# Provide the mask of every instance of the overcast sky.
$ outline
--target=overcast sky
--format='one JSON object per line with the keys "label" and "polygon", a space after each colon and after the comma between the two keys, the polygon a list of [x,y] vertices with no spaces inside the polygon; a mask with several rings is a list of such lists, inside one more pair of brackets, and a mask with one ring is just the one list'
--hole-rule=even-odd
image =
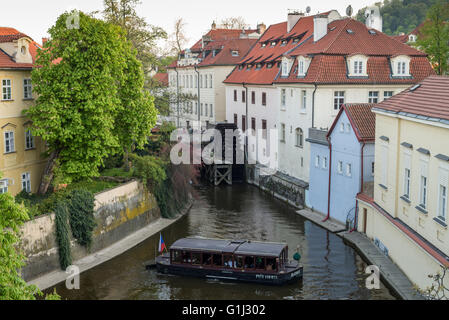
{"label": "overcast sky", "polygon": [[[360,8],[373,4],[376,0],[329,1],[331,0],[309,0],[305,1],[291,0],[222,0],[218,1],[208,0],[141,0],[141,5],[137,8],[138,14],[146,18],[148,23],[164,28],[169,33],[173,32],[174,21],[181,16],[187,24],[185,28],[190,46],[199,39],[205,32],[209,30],[213,20],[219,21],[224,18],[241,16],[254,28],[258,22],[264,22],[267,26],[271,24],[281,22],[286,20],[288,9],[299,9],[304,11],[307,6],[311,6],[311,13],[323,12],[333,9],[338,10],[340,14],[344,15],[348,5],[352,5],[355,14]],[[47,31],[54,23],[59,15],[67,10],[75,8],[87,12],[103,9],[103,0],[1,0],[0,13],[0,26],[13,27],[33,38],[37,42],[41,43],[41,38],[48,36]]]}

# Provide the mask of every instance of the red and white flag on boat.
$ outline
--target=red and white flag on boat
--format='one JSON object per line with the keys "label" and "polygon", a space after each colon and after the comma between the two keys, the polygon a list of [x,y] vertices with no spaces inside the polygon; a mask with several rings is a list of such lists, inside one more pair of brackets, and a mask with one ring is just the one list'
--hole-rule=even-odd
{"label": "red and white flag on boat", "polygon": [[163,239],[161,234],[160,233],[159,248],[159,253],[162,253],[165,249],[166,251],[166,246]]}

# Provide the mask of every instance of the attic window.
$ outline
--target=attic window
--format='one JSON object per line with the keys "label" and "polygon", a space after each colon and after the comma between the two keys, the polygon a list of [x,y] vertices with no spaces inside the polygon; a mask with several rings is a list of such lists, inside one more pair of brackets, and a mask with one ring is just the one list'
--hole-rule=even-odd
{"label": "attic window", "polygon": [[377,34],[375,30],[371,29],[370,31],[369,29],[369,33],[372,35],[376,35]]}
{"label": "attic window", "polygon": [[21,48],[21,52],[24,56],[26,53],[26,48],[27,47],[23,46]]}
{"label": "attic window", "polygon": [[267,69],[268,67],[269,69],[273,67],[273,64],[272,63],[268,63],[267,65]]}
{"label": "attic window", "polygon": [[295,38],[293,41],[293,43],[298,43],[299,42],[299,38]]}
{"label": "attic window", "polygon": [[239,68],[239,70],[242,70],[244,66],[242,65],[240,65]]}
{"label": "attic window", "polygon": [[330,31],[333,31],[337,28],[335,26],[331,28]]}
{"label": "attic window", "polygon": [[271,44],[271,46],[276,46],[277,42],[276,41],[272,41]]}
{"label": "attic window", "polygon": [[421,87],[421,84],[418,84],[416,85],[411,88],[410,89],[411,93],[412,92],[416,90]]}
{"label": "attic window", "polygon": [[238,50],[234,50],[231,52],[232,56],[236,57],[239,56],[239,51]]}
{"label": "attic window", "polygon": [[262,48],[265,48],[267,44],[266,43],[262,43],[261,47],[262,45]]}
{"label": "attic window", "polygon": [[260,69],[262,66],[261,62],[260,64],[259,62],[256,66],[256,69]]}
{"label": "attic window", "polygon": [[348,34],[354,34],[354,31],[352,29],[348,29],[346,30]]}
{"label": "attic window", "polygon": [[283,45],[281,46],[285,46],[286,45],[288,41],[287,40],[283,40],[281,44]]}
{"label": "attic window", "polygon": [[252,64],[248,64],[247,67],[247,69],[251,69],[253,65]]}

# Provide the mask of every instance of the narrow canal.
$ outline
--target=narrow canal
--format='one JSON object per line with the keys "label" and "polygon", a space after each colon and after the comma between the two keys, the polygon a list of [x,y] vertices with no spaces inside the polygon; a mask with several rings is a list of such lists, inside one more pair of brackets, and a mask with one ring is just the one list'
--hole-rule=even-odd
{"label": "narrow canal", "polygon": [[[395,299],[382,283],[380,290],[368,290],[365,286],[365,270],[367,265],[353,249],[345,245],[339,237],[315,225],[296,214],[293,209],[256,188],[248,185],[235,185],[231,187],[217,187],[203,186],[198,189],[198,199],[189,214],[162,232],[163,238],[168,246],[179,238],[190,236],[198,236],[229,239],[246,239],[266,241],[288,242],[292,256],[297,245],[301,245],[302,262],[304,266],[304,280],[300,283],[282,287],[276,287],[237,283],[230,283],[174,276],[160,275],[153,270],[145,270],[144,262],[154,258],[159,239],[159,234],[149,239],[126,253],[82,274],[80,282],[80,290],[68,291],[64,283],[56,286],[57,292],[65,299],[160,299],[164,300],[181,299],[199,300],[204,299],[291,299],[295,300],[310,299]],[[45,292],[53,292],[52,288]]]}

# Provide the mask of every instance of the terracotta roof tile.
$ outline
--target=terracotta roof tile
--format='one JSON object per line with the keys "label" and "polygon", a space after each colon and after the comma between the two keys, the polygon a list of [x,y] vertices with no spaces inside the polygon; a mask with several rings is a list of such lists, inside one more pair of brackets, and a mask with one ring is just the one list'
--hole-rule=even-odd
{"label": "terracotta roof tile", "polygon": [[[16,63],[7,53],[0,49],[0,68],[9,68],[28,69],[33,67],[36,59],[37,54],[37,50],[41,46],[30,38],[31,42],[29,46],[29,50],[31,55],[33,59],[33,63],[27,64],[29,63]],[[23,37],[28,37],[27,35],[20,32],[13,28],[0,27],[0,43],[11,42],[19,39]]]}
{"label": "terracotta roof tile", "polygon": [[166,86],[168,86],[169,82],[168,75],[168,73],[157,73],[153,78],[160,82],[162,84]]}
{"label": "terracotta roof tile", "polygon": [[374,106],[374,104],[347,104],[343,106],[353,126],[356,131],[358,137],[361,141],[374,140],[375,138],[375,127],[376,129],[375,120],[375,114],[371,110]]}
{"label": "terracotta roof tile", "polygon": [[449,124],[449,76],[430,76],[422,81],[416,86],[416,90],[410,90],[410,88],[375,106],[376,109],[380,109],[396,113],[400,113],[427,118],[430,120],[442,122]]}

